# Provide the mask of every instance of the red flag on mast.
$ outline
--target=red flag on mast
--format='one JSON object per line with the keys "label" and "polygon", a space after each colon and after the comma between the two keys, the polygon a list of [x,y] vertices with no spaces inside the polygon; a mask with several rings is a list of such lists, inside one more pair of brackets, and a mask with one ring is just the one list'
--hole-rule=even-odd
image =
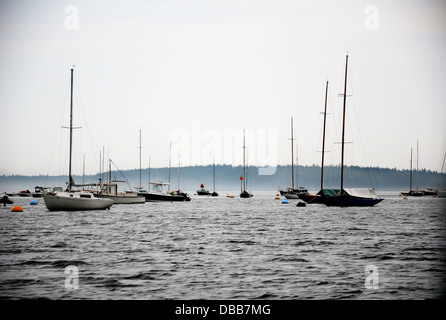
{"label": "red flag on mast", "polygon": [[240,177],[240,180],[243,180],[242,174]]}

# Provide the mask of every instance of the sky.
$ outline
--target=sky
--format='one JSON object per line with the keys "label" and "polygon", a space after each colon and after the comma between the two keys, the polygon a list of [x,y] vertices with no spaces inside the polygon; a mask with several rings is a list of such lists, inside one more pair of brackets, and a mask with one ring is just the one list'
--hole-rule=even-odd
{"label": "sky", "polygon": [[[275,167],[288,164],[321,165],[325,89],[328,82],[325,164],[338,165],[341,160],[342,115],[345,67],[348,54],[345,138],[345,165],[351,165],[406,169],[410,168],[411,150],[413,168],[441,171],[446,151],[446,2],[440,0],[342,1],[253,0],[39,1],[2,1],[0,6],[0,95],[2,148],[0,162],[0,174],[41,175],[62,175],[68,172],[69,129],[70,103],[70,70],[74,67],[73,114],[73,134],[73,174],[96,174],[108,158],[121,170],[154,167],[176,166],[219,164],[241,165],[243,161],[243,131],[246,138],[246,161],[251,165]],[[295,132],[291,140],[291,121]],[[294,157],[290,156],[293,141]]]}

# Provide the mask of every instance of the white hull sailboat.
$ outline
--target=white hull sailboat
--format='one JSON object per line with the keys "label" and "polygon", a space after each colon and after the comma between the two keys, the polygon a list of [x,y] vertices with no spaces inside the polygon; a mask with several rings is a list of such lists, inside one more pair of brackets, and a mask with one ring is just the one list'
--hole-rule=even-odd
{"label": "white hull sailboat", "polygon": [[95,210],[101,210],[110,208],[113,204],[113,200],[106,198],[96,198],[93,193],[84,191],[72,192],[72,186],[75,186],[74,180],[71,173],[72,149],[72,135],[73,125],[72,121],[73,107],[73,68],[71,68],[71,88],[70,111],[70,140],[69,163],[69,177],[68,186],[66,191],[58,191],[50,193],[44,193],[43,197],[47,209],[51,211],[72,211]]}
{"label": "white hull sailboat", "polygon": [[48,210],[53,211],[70,211],[93,210],[109,209],[114,203],[112,199],[104,198],[97,198],[90,192],[81,191],[79,192],[71,192],[61,191],[63,192],[49,193],[44,195],[44,201],[46,206]]}

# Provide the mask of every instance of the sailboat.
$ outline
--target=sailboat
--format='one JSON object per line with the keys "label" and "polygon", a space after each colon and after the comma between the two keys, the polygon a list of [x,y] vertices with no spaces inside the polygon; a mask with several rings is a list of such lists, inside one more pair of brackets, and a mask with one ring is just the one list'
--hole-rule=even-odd
{"label": "sailboat", "polygon": [[402,195],[406,197],[409,196],[422,196],[422,193],[418,190],[418,186],[417,185],[417,190],[413,190],[412,187],[412,151],[413,151],[411,147],[410,169],[410,185],[409,192],[401,192]]}
{"label": "sailboat", "polygon": [[253,197],[253,194],[252,194],[246,190],[246,172],[245,153],[245,148],[246,150],[245,141],[245,131],[244,129],[243,148],[243,173],[241,177],[240,176],[241,184],[241,190],[240,197],[243,198],[249,198]]}
{"label": "sailboat", "polygon": [[69,211],[109,209],[113,204],[113,200],[106,198],[96,198],[93,193],[86,191],[72,191],[72,187],[76,186],[71,172],[72,152],[73,108],[73,77],[74,69],[71,67],[71,88],[70,111],[70,128],[69,172],[68,178],[69,178],[67,189],[66,191],[57,191],[50,193],[44,193],[43,197],[47,209],[51,211]]}
{"label": "sailboat", "polygon": [[319,203],[323,203],[321,197],[334,196],[339,192],[339,189],[323,189],[324,175],[324,169],[325,147],[325,133],[326,125],[327,105],[328,89],[329,81],[326,81],[325,100],[325,105],[323,115],[324,115],[323,126],[322,154],[321,167],[321,185],[320,190],[315,196],[309,193],[305,194],[299,194],[299,198],[306,202],[310,204]]}
{"label": "sailboat", "polygon": [[299,187],[295,188],[294,179],[294,137],[293,122],[293,118],[291,118],[291,155],[292,161],[291,168],[292,186],[284,190],[279,190],[280,194],[281,195],[288,199],[298,199],[300,194],[304,195],[308,195],[308,190],[302,187]]}
{"label": "sailboat", "polygon": [[333,196],[321,196],[320,198],[321,202],[328,206],[349,207],[355,206],[366,207],[373,206],[384,200],[376,195],[374,188],[344,188],[344,156],[345,134],[345,112],[346,108],[347,86],[348,55],[346,55],[345,81],[344,85],[343,104],[343,120],[342,139],[341,146],[342,144],[341,159],[341,179],[340,190]]}

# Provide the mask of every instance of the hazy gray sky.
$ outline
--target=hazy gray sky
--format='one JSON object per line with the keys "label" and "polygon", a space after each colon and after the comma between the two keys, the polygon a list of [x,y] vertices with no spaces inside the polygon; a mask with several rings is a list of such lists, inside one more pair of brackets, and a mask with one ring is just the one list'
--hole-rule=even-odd
{"label": "hazy gray sky", "polygon": [[440,171],[446,149],[446,1],[357,1],[188,0],[176,1],[74,1],[0,1],[0,94],[2,147],[0,165],[0,174],[67,174],[68,130],[60,127],[69,125],[69,101],[70,67],[75,64],[74,125],[83,127],[75,131],[73,167],[76,174],[82,174],[84,154],[86,174],[98,173],[101,150],[121,169],[139,168],[139,135],[142,134],[142,166],[162,167],[168,165],[169,144],[172,140],[172,165],[200,165],[214,162],[238,165],[242,162],[242,130],[246,129],[250,165],[290,164],[290,118],[294,117],[295,139],[299,165],[320,164],[325,83],[329,79],[329,113],[327,124],[327,164],[339,164],[341,130],[342,98],[346,52],[349,57],[347,116],[347,129],[346,164],[351,165],[409,168],[410,148],[414,148],[413,164],[416,168],[416,147],[419,140],[419,167]]}

